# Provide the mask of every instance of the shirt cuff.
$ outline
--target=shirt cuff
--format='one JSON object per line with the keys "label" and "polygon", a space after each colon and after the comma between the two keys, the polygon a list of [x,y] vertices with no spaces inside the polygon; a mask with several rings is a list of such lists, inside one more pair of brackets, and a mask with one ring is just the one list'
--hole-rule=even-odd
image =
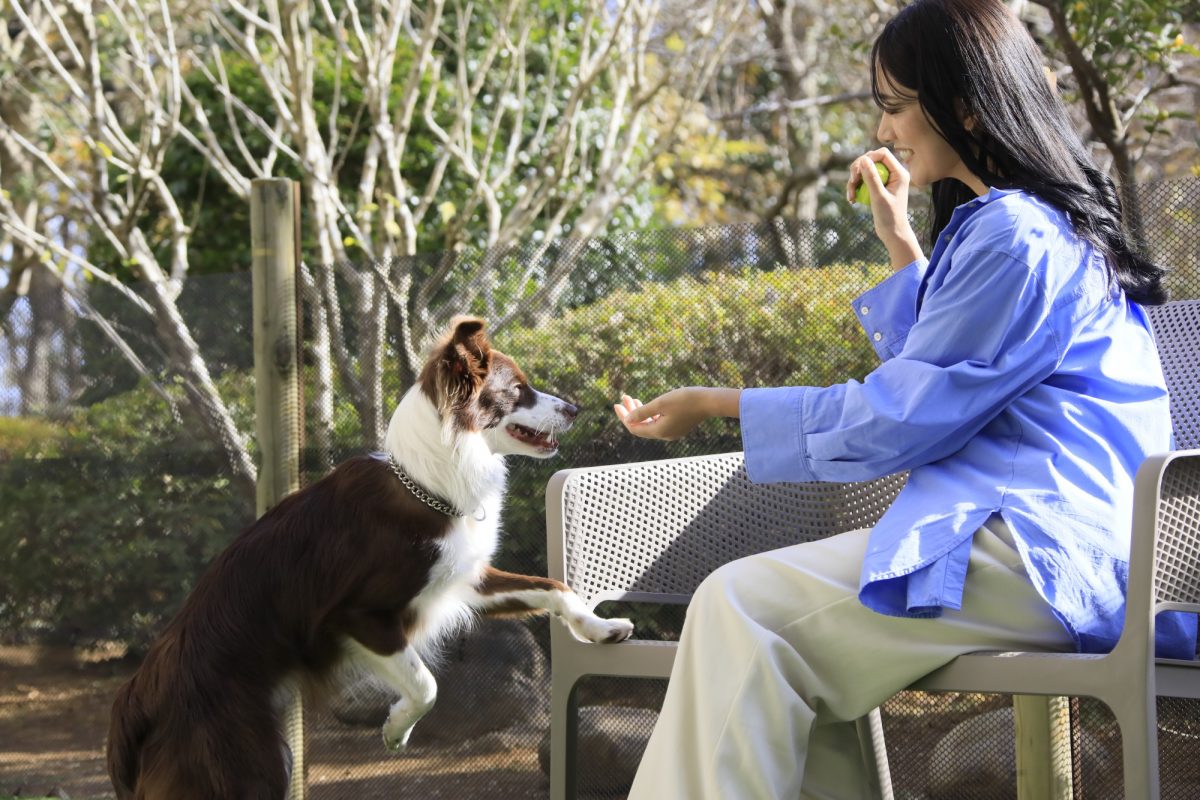
{"label": "shirt cuff", "polygon": [[916,318],[916,299],[928,265],[927,259],[921,258],[907,265],[856,298],[853,302],[853,311],[881,360],[886,360],[898,354]]}
{"label": "shirt cuff", "polygon": [[809,468],[804,439],[803,408],[805,395],[810,387],[781,387],[746,389],[741,392],[739,404],[740,422],[747,475],[754,483],[800,482],[817,480]]}

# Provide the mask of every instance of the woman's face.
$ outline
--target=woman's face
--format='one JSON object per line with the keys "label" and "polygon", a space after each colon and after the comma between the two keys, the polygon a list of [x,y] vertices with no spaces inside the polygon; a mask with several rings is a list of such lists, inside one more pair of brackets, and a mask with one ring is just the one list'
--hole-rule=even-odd
{"label": "woman's face", "polygon": [[880,68],[878,78],[883,110],[877,133],[880,142],[889,147],[909,172],[912,186],[926,187],[937,181],[949,178],[956,178],[969,186],[979,195],[986,194],[987,188],[974,174],[969,172],[959,156],[938,132],[925,114],[914,92],[894,82]]}

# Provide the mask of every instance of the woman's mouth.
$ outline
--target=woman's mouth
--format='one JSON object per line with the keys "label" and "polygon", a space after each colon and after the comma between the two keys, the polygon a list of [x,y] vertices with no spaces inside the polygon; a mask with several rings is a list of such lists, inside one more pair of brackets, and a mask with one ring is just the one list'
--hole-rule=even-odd
{"label": "woman's mouth", "polygon": [[519,441],[542,450],[554,450],[558,449],[558,443],[551,432],[540,432],[528,427],[514,423],[509,423],[505,429],[508,434]]}
{"label": "woman's mouth", "polygon": [[913,150],[905,148],[896,148],[892,151],[894,155],[902,164],[906,164],[911,158],[913,154]]}

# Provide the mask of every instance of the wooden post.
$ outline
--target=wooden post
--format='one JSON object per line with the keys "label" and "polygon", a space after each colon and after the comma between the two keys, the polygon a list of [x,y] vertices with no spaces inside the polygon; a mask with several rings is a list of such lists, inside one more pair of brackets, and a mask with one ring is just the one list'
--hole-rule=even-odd
{"label": "wooden post", "polygon": [[1021,800],[1071,800],[1073,792],[1069,702],[1067,698],[1018,695],[1013,697],[1014,717],[1016,740],[1017,796]]}
{"label": "wooden post", "polygon": [[[286,179],[255,179],[251,185],[251,228],[253,275],[253,314],[256,403],[256,425],[260,454],[257,488],[257,511],[260,516],[300,486],[299,471],[303,424],[299,375],[299,332],[296,288],[299,256],[299,183]],[[288,800],[306,800],[303,706],[299,693],[294,693],[283,721],[283,734],[291,753],[291,775]]]}

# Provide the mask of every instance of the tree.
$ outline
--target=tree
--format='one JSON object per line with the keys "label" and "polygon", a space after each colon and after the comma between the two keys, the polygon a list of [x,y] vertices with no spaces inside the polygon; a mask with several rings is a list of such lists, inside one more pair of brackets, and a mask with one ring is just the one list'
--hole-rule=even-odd
{"label": "tree", "polygon": [[[469,246],[500,255],[538,230],[545,249],[565,231],[582,240],[601,229],[671,141],[675,124],[709,82],[747,0],[708,0],[685,10],[654,1],[516,0],[482,4],[459,0],[376,0],[370,3],[220,0],[210,6],[176,1],[11,0],[5,62],[4,104],[40,97],[19,124],[6,115],[0,123],[0,148],[18,158],[0,163],[0,230],[21,258],[10,269],[6,299],[19,269],[45,270],[85,310],[90,282],[107,286],[151,323],[171,377],[183,390],[181,406],[226,453],[241,485],[249,491],[255,477],[245,434],[231,418],[178,304],[193,264],[193,234],[185,204],[163,175],[183,144],[199,156],[229,193],[245,204],[254,177],[291,173],[300,179],[313,250],[302,274],[313,303],[316,432],[331,429],[335,379],[354,401],[368,445],[378,443],[384,431],[382,376],[388,350],[387,315],[399,318],[395,355],[411,379],[425,335],[451,309],[469,308],[486,295],[501,322],[522,303],[554,301],[567,282],[572,258],[560,258],[534,291],[496,292],[489,257],[465,277],[454,272],[461,259],[447,257],[431,267],[416,256],[423,237],[453,256]],[[100,312],[95,322],[135,368],[174,400],[131,341]],[[55,221],[82,220],[68,243]],[[352,345],[342,323],[346,304],[356,327]],[[678,38],[692,43],[685,55],[663,45]],[[133,292],[129,279],[146,280],[147,291]],[[375,267],[361,272],[349,264],[365,259]]]}
{"label": "tree", "polygon": [[1120,188],[1127,226],[1138,241],[1144,241],[1143,223],[1137,202],[1138,164],[1154,144],[1183,141],[1194,148],[1195,142],[1179,135],[1186,124],[1195,132],[1195,118],[1172,95],[1200,90],[1196,59],[1200,51],[1185,38],[1184,5],[1180,0],[1032,0],[1049,15],[1052,48],[1063,61],[1063,90],[1081,106],[1092,136],[1104,146],[1111,160],[1111,169]]}

